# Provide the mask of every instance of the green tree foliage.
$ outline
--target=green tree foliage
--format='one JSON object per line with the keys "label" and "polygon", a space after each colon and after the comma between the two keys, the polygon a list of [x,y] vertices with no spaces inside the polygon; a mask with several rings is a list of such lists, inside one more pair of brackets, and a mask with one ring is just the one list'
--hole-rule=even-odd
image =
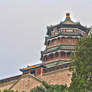
{"label": "green tree foliage", "polygon": [[72,61],[73,63],[73,69],[72,82],[69,89],[70,89],[70,92],[92,92],[92,35],[85,37],[81,39],[78,43],[78,44],[75,55]]}
{"label": "green tree foliage", "polygon": [[9,90],[5,90],[1,91],[0,89],[0,92],[19,92],[17,91]]}
{"label": "green tree foliage", "polygon": [[65,86],[63,85],[52,85],[48,84],[45,82],[42,83],[43,85],[32,89],[30,92],[66,92],[68,91],[64,89],[68,89],[66,85]]}

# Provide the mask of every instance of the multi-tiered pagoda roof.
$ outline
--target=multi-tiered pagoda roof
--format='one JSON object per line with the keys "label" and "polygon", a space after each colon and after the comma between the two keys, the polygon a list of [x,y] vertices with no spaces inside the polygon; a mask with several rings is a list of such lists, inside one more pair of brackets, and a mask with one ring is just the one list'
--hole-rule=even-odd
{"label": "multi-tiered pagoda roof", "polygon": [[47,35],[51,36],[51,31],[53,31],[53,28],[57,27],[58,32],[60,28],[77,28],[85,32],[86,32],[90,29],[80,24],[80,22],[73,22],[70,17],[70,14],[68,12],[66,15],[66,19],[62,22],[58,23],[60,24],[55,25],[47,26]]}
{"label": "multi-tiered pagoda roof", "polygon": [[67,67],[69,67],[71,63],[70,61],[72,60],[71,58],[71,54],[73,54],[74,55],[77,44],[77,41],[81,39],[81,37],[85,36],[89,30],[90,29],[82,25],[78,22],[73,22],[70,17],[70,14],[68,13],[67,12],[65,20],[56,25],[51,26],[53,25],[47,27],[47,34],[45,38],[45,43],[46,47],[44,51],[41,51],[41,59],[42,63],[40,64],[35,65],[33,66],[29,66],[26,68],[20,69],[24,74],[29,73],[34,74],[36,76],[42,73],[50,72],[51,71],[55,71],[55,70]]}

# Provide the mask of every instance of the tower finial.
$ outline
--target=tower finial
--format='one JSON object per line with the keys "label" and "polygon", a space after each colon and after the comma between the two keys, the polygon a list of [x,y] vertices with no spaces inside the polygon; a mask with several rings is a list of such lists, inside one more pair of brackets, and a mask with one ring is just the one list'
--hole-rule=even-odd
{"label": "tower finial", "polygon": [[70,18],[70,13],[66,13],[66,18]]}

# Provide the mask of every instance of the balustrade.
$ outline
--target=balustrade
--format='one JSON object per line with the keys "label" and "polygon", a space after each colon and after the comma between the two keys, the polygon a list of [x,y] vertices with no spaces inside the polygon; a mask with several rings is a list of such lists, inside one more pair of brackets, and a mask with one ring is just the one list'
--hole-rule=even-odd
{"label": "balustrade", "polygon": [[62,52],[58,52],[47,55],[42,57],[42,60],[43,62],[53,60],[58,59],[62,58],[60,59],[67,58],[65,59],[71,58],[71,52],[67,52],[61,51]]}

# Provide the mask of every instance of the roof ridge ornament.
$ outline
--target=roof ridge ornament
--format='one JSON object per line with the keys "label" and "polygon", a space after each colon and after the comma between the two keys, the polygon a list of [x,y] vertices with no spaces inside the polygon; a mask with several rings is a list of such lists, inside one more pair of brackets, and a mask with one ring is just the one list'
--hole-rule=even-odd
{"label": "roof ridge ornament", "polygon": [[66,13],[66,17],[63,23],[64,24],[74,24],[74,23],[71,19],[70,17],[70,13]]}
{"label": "roof ridge ornament", "polygon": [[70,18],[70,13],[66,13],[66,18]]}

